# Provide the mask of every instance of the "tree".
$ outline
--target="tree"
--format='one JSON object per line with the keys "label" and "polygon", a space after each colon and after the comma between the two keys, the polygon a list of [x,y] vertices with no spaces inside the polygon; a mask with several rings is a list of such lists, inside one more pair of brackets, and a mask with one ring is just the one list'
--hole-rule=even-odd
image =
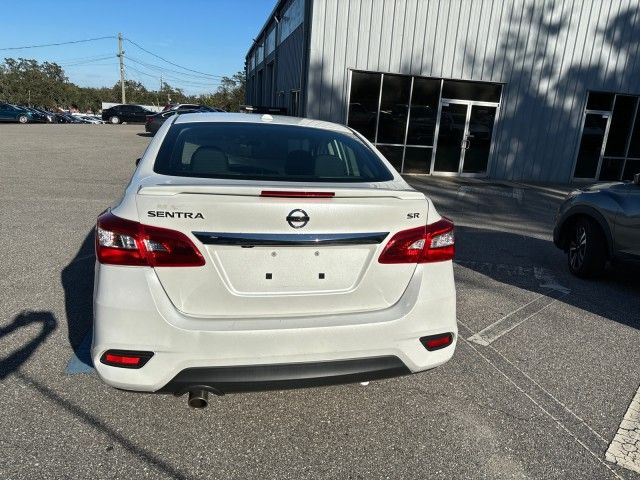
{"label": "tree", "polygon": [[211,101],[211,105],[230,112],[238,111],[241,105],[244,104],[246,83],[246,77],[244,72],[240,71],[231,77],[223,76],[217,90],[212,96]]}
{"label": "tree", "polygon": [[[121,101],[121,87],[119,82],[111,87],[94,88],[90,87],[81,87],[69,81],[62,67],[55,63],[49,62],[40,63],[36,60],[20,58],[5,58],[3,63],[0,63],[0,100],[16,104],[41,106],[50,109],[76,107],[82,111],[100,111],[102,102],[117,103]],[[244,100],[245,76],[242,71],[230,77],[223,77],[216,91],[209,94],[195,96],[185,94],[183,90],[163,81],[158,91],[149,90],[140,82],[132,80],[125,80],[125,88],[128,102],[149,105],[162,105],[170,101],[174,103],[197,103],[221,108],[227,111],[237,111]]]}

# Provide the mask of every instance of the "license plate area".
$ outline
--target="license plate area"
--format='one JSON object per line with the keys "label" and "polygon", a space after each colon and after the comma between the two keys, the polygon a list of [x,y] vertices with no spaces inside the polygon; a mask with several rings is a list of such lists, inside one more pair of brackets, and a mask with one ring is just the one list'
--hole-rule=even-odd
{"label": "license plate area", "polygon": [[230,289],[238,293],[251,295],[272,294],[330,293],[347,292],[356,288],[375,250],[375,245],[362,246],[302,247],[258,247],[218,246],[210,252],[215,260],[216,265]]}

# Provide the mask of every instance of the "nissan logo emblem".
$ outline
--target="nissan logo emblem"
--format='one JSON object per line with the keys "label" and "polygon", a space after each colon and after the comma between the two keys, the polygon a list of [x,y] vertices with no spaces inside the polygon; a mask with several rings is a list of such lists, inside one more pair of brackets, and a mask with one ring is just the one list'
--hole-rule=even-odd
{"label": "nissan logo emblem", "polygon": [[310,219],[307,213],[304,210],[298,209],[293,210],[287,215],[286,220],[291,227],[295,229],[304,228],[302,227],[306,226]]}

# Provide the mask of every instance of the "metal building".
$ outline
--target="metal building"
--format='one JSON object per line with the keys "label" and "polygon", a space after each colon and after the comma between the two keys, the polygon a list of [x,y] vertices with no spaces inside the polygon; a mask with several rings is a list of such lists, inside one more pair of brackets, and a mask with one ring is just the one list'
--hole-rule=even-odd
{"label": "metal building", "polygon": [[280,0],[247,54],[247,104],[286,107],[290,114],[348,124],[373,142],[402,173],[487,176],[499,179],[562,182],[627,178],[640,171],[640,58],[640,2],[633,0]]}

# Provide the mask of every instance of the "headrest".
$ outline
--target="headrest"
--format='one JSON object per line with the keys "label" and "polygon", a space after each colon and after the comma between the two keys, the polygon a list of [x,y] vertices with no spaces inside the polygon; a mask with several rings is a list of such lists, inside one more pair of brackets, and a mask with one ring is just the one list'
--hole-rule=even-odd
{"label": "headrest", "polygon": [[220,148],[213,146],[201,146],[196,149],[191,158],[191,172],[202,174],[223,174],[229,172],[229,166],[227,156]]}
{"label": "headrest", "polygon": [[348,173],[346,166],[345,161],[336,156],[324,154],[316,156],[315,163],[315,175],[322,177],[345,177]]}
{"label": "headrest", "polygon": [[314,159],[308,151],[302,150],[296,150],[289,152],[285,165],[285,174],[293,176],[298,176],[313,175],[314,171]]}

